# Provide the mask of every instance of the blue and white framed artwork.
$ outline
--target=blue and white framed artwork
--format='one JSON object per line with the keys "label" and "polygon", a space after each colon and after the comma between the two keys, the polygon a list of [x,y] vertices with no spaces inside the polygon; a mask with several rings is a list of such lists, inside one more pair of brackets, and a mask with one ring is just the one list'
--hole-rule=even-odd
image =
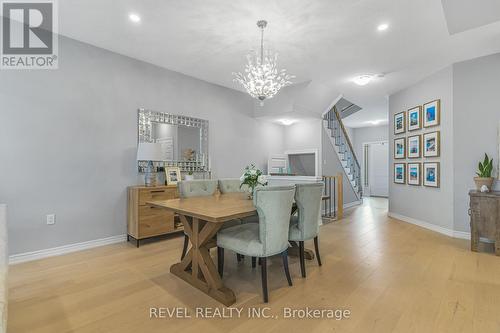
{"label": "blue and white framed artwork", "polygon": [[407,147],[408,145],[408,150],[407,157],[410,158],[420,158],[421,156],[421,135],[414,135],[416,136],[412,136],[408,137],[408,142]]}
{"label": "blue and white framed artwork", "polygon": [[440,155],[440,131],[435,131],[437,132],[425,133],[423,136],[423,141],[424,157],[439,157]]}
{"label": "blue and white framed artwork", "polygon": [[412,185],[419,186],[421,183],[421,163],[408,163],[408,173],[408,182],[407,180],[408,185]]}
{"label": "blue and white framed artwork", "polygon": [[394,115],[394,134],[398,134],[405,133],[405,113],[404,111]]}
{"label": "blue and white framed artwork", "polygon": [[438,126],[440,123],[440,116],[441,106],[440,99],[438,99],[424,104],[423,111],[423,126],[426,127]]}
{"label": "blue and white framed artwork", "polygon": [[421,121],[421,113],[422,107],[418,106],[408,110],[408,116],[407,114],[408,123],[407,125],[408,131],[412,131],[421,129],[422,126]]}
{"label": "blue and white framed artwork", "polygon": [[423,166],[423,171],[424,179],[423,184],[424,186],[433,187],[439,187],[440,185],[440,167],[439,162],[432,162],[428,163],[424,163]]}
{"label": "blue and white framed artwork", "polygon": [[405,138],[404,137],[400,138],[394,139],[394,159],[404,159],[405,157]]}
{"label": "blue and white framed artwork", "polygon": [[406,167],[405,163],[395,163],[394,166],[394,183],[399,184],[405,184],[405,177]]}

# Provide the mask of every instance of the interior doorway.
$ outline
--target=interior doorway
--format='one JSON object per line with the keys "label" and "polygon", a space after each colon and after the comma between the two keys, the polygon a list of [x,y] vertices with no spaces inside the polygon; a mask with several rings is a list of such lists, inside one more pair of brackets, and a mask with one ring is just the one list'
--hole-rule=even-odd
{"label": "interior doorway", "polygon": [[388,197],[389,177],[389,146],[388,141],[376,142],[364,143],[363,148],[364,148],[363,161],[363,184],[364,190],[363,192],[365,196]]}

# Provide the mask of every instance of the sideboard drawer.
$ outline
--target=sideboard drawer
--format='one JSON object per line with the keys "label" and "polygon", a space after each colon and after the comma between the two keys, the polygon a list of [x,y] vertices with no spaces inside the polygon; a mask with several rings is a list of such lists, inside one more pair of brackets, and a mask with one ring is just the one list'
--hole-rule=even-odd
{"label": "sideboard drawer", "polygon": [[141,189],[139,192],[139,205],[145,205],[147,201],[161,200],[165,200],[172,199],[176,197],[176,189],[168,188],[164,188],[160,189]]}
{"label": "sideboard drawer", "polygon": [[184,229],[180,226],[175,227],[175,215],[172,211],[147,204],[148,201],[175,199],[178,195],[177,186],[158,186],[154,187],[136,186],[130,186],[128,190],[127,230],[128,238],[133,237],[136,241],[136,245],[139,246],[140,240],[146,238],[182,231]]}
{"label": "sideboard drawer", "polygon": [[139,223],[139,238],[143,238],[155,236],[167,233],[174,231],[174,214],[171,212],[166,212],[162,214],[153,214],[145,216],[141,216]]}

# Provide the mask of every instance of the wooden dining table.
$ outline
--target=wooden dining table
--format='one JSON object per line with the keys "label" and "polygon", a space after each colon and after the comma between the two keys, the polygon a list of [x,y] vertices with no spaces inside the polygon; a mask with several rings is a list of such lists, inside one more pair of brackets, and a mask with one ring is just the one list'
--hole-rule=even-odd
{"label": "wooden dining table", "polygon": [[[210,196],[183,198],[153,201],[146,202],[147,204],[172,211],[178,215],[184,227],[184,231],[188,235],[191,246],[181,262],[173,264],[170,268],[170,272],[228,307],[236,302],[235,293],[224,285],[209,251],[212,247],[216,246],[215,236],[226,221],[252,216],[257,214],[253,201],[248,199],[246,193],[230,193]],[[313,259],[314,255],[312,251],[306,250],[306,259]],[[298,249],[292,249],[291,254],[298,254]]]}

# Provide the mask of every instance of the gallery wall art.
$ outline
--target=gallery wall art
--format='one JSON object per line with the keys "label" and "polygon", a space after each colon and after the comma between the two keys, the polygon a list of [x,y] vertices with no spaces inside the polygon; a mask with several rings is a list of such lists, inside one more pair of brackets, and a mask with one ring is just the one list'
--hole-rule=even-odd
{"label": "gallery wall art", "polygon": [[420,186],[421,184],[421,163],[408,163],[407,167],[408,181],[407,180],[408,185],[413,185]]}
{"label": "gallery wall art", "polygon": [[438,162],[427,162],[423,164],[423,172],[424,180],[423,184],[424,186],[433,187],[439,187],[440,185],[440,163]]}
{"label": "gallery wall art", "polygon": [[422,107],[418,106],[408,110],[407,114],[408,124],[407,129],[408,127],[408,131],[413,131],[421,129],[422,125],[421,124],[421,113]]}
{"label": "gallery wall art", "polygon": [[439,99],[432,101],[425,104],[424,103],[423,110],[423,126],[426,127],[438,126],[440,123],[440,118],[441,104]]}
{"label": "gallery wall art", "polygon": [[408,155],[407,153],[408,158],[420,158],[421,156],[421,135],[416,135],[408,137]]}
{"label": "gallery wall art", "polygon": [[401,138],[394,139],[394,159],[404,159],[405,157],[405,150],[406,152],[405,145],[405,138],[403,137]]}
{"label": "gallery wall art", "polygon": [[435,131],[437,132],[433,132],[424,134],[423,139],[424,145],[423,143],[424,149],[424,157],[439,157],[440,155],[440,131]]}
{"label": "gallery wall art", "polygon": [[405,112],[401,112],[394,115],[394,134],[398,134],[405,133]]}
{"label": "gallery wall art", "polygon": [[394,183],[401,184],[405,184],[405,180],[406,164],[404,163],[395,163],[394,166]]}
{"label": "gallery wall art", "polygon": [[[394,183],[439,188],[440,186],[440,162],[435,160],[441,156],[441,133],[438,129],[429,131],[429,128],[435,127],[440,125],[441,112],[441,100],[437,99],[421,105],[410,108],[406,111],[400,112],[394,115],[394,133],[397,137],[394,140],[394,147],[393,156],[394,160],[409,160],[406,162],[395,161],[394,166]],[[499,125],[499,155],[500,153],[500,123]],[[424,161],[419,161],[419,159],[424,159]],[[405,133],[409,133],[406,137]]]}

